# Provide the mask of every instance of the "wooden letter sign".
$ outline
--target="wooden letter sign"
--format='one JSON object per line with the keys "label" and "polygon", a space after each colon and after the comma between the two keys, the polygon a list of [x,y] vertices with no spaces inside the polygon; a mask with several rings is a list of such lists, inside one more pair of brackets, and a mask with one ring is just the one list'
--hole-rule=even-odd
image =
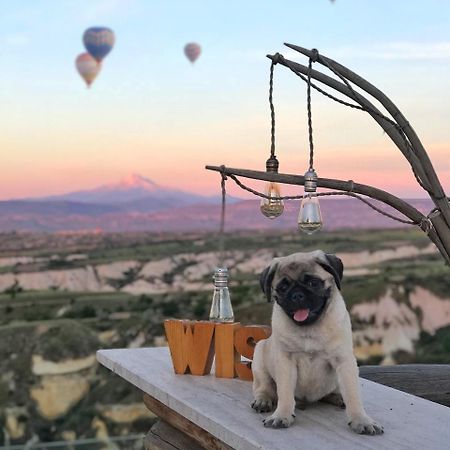
{"label": "wooden letter sign", "polygon": [[[180,374],[205,375],[210,373],[215,351],[215,377],[232,378],[236,376],[244,380],[252,380],[251,361],[253,359],[254,347],[259,340],[268,338],[272,332],[269,326],[242,326],[238,323],[217,323],[205,321],[170,320],[165,320],[164,325],[175,373]],[[241,355],[248,360],[241,361]]]}

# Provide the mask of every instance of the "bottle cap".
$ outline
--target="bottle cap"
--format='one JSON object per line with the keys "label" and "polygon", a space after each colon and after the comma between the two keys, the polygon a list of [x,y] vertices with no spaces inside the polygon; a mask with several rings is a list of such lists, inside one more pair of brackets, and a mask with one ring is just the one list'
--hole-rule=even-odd
{"label": "bottle cap", "polygon": [[223,267],[221,268],[216,268],[213,277],[215,286],[218,287],[227,287],[228,283],[228,269]]}

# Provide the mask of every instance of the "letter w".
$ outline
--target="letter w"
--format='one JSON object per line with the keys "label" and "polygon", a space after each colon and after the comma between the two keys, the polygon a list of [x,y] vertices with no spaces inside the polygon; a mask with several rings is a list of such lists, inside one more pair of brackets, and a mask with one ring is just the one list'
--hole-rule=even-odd
{"label": "letter w", "polygon": [[174,320],[170,319],[164,321],[164,325],[175,373],[180,374],[205,375],[210,373],[214,355],[214,332],[215,324],[207,321],[197,321],[193,322],[184,320]]}

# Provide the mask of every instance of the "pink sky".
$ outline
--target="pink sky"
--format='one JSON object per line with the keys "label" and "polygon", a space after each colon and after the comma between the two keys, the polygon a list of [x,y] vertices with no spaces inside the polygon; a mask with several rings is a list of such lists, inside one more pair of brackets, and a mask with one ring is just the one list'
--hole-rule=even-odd
{"label": "pink sky", "polygon": [[[385,92],[399,106],[423,142],[446,191],[450,193],[450,88],[450,33],[448,25],[449,7],[440,2],[409,1],[408,27],[399,27],[397,17],[403,17],[404,7],[398,2],[367,2],[363,8],[356,0],[337,2],[298,2],[291,0],[279,6],[272,2],[258,2],[258,9],[251,2],[201,3],[195,8],[184,2],[158,2],[107,0],[85,2],[54,2],[38,0],[34,2],[6,2],[0,18],[0,44],[5,70],[0,72],[0,137],[1,158],[0,199],[42,196],[89,188],[114,182],[131,173],[138,173],[164,185],[206,194],[218,193],[218,175],[204,171],[205,163],[263,170],[269,151],[268,62],[264,54],[279,51],[289,58],[306,63],[306,59],[281,45],[286,41],[313,48],[351,68]],[[315,165],[320,177],[349,179],[383,188],[403,197],[422,197],[426,195],[418,186],[405,159],[369,115],[339,105],[313,91],[313,122],[316,153]],[[303,174],[307,167],[307,145],[305,84],[286,68],[275,67],[274,97],[277,125],[277,152],[282,172]],[[82,51],[81,34],[92,23],[106,24],[116,31],[117,41],[92,88],[87,90],[75,70],[73,60]],[[195,65],[189,64],[182,51],[185,42],[198,39],[204,50]],[[377,23],[378,34],[366,33],[371,24]],[[321,29],[311,17],[321,17]],[[231,193],[242,195],[240,190],[231,189]],[[384,11],[391,11],[388,21]],[[47,15],[51,4],[52,16]]]}
{"label": "pink sky", "polygon": [[[0,199],[6,199],[57,194],[112,183],[131,173],[139,173],[162,185],[207,194],[218,192],[218,175],[204,170],[205,164],[264,170],[269,151],[269,113],[265,96],[266,82],[261,82],[259,94],[247,92],[245,88],[230,91],[230,102],[207,100],[201,105],[194,99],[169,102],[170,109],[162,99],[155,107],[150,101],[136,104],[137,98],[115,97],[101,90],[81,91],[73,89],[59,98],[53,93],[46,93],[47,103],[37,98],[23,104],[13,104],[0,115],[2,130],[0,141],[3,171],[0,180]],[[402,197],[422,197],[427,196],[417,184],[404,157],[383,131],[367,114],[337,105],[316,95],[313,99],[313,120],[316,157],[315,166],[320,177],[350,179],[384,189]],[[304,174],[308,158],[304,88],[297,80],[283,74],[283,88],[276,105],[277,129],[277,155],[280,161],[280,172]],[[446,191],[450,191],[450,132],[444,115],[433,112],[433,100],[423,93],[420,97],[421,103],[411,102],[410,91],[400,90],[398,96],[407,109],[404,113],[413,125],[423,142]],[[229,188],[234,195],[243,195],[242,191]],[[446,103],[439,103],[439,108],[444,112]]]}
{"label": "pink sky", "polygon": [[[130,173],[138,173],[151,179],[159,184],[207,195],[219,191],[219,174],[204,170],[204,164],[220,165],[222,162],[231,167],[263,170],[267,152],[254,152],[232,150],[227,156],[223,143],[215,146],[218,153],[210,152],[206,145],[202,148],[197,148],[197,153],[184,147],[171,149],[171,154],[176,156],[166,158],[157,156],[158,151],[153,152],[144,147],[139,150],[139,145],[134,146],[132,156],[119,150],[115,154],[90,156],[88,165],[82,158],[77,157],[78,151],[66,147],[64,152],[51,152],[43,148],[42,152],[49,152],[48,156],[25,161],[13,154],[6,155],[6,164],[9,170],[3,172],[0,185],[2,199],[42,196],[92,188],[105,184],[114,183]],[[417,184],[406,161],[397,149],[390,144],[384,148],[340,149],[317,149],[315,166],[319,176],[359,182],[375,186],[405,198],[422,197],[427,196]],[[429,148],[428,151],[445,190],[450,191],[450,162],[446,146],[442,145]],[[285,155],[281,150],[278,154],[280,162],[280,172],[302,174],[306,168],[306,150],[302,156]],[[230,182],[228,186],[229,192],[234,195],[246,197],[246,193]],[[296,187],[286,186],[283,192],[290,193],[298,192]],[[165,146],[161,144],[159,152],[165,154]],[[258,187],[258,182],[248,180],[249,184]],[[185,151],[189,157],[184,156]]]}

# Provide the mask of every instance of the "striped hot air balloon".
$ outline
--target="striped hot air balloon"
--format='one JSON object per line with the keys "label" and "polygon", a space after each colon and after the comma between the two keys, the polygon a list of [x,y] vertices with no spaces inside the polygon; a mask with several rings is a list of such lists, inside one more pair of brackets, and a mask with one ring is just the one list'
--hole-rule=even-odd
{"label": "striped hot air balloon", "polygon": [[83,78],[87,85],[87,87],[91,87],[90,86],[100,71],[102,65],[94,59],[89,53],[83,53],[77,56],[75,63],[76,68],[82,78]]}
{"label": "striped hot air balloon", "polygon": [[194,63],[200,55],[201,51],[201,48],[199,44],[195,43],[187,43],[184,48],[184,52],[186,56],[190,61],[192,63]]}
{"label": "striped hot air balloon", "polygon": [[101,62],[112,49],[114,45],[115,41],[115,37],[114,32],[110,29],[106,27],[91,27],[86,30],[83,35],[83,43],[86,49],[89,53],[96,61]]}

